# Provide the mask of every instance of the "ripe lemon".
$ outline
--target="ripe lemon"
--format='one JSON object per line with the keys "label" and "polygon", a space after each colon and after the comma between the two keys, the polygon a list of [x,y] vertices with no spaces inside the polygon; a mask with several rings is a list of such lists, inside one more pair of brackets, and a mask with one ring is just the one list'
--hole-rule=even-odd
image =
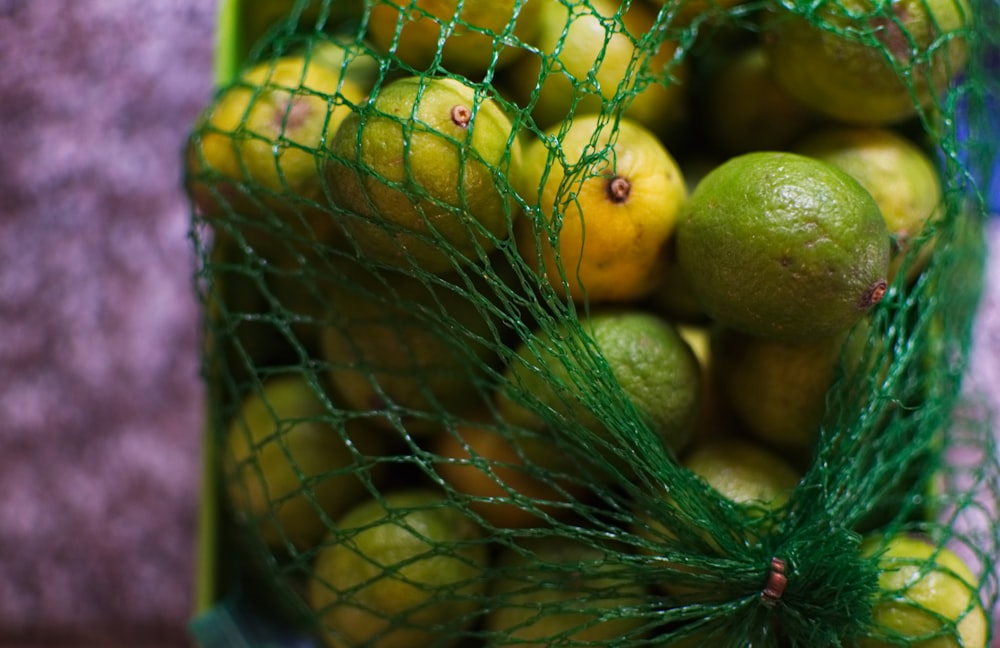
{"label": "ripe lemon", "polygon": [[438,56],[443,69],[470,77],[483,75],[492,66],[494,70],[509,64],[525,51],[522,47],[515,47],[505,44],[512,39],[524,42],[532,40],[538,28],[537,17],[538,1],[519,2],[515,0],[406,0],[389,0],[371,7],[367,23],[367,36],[380,51],[395,55],[402,63],[419,71],[430,69]]}
{"label": "ripe lemon", "polygon": [[623,118],[615,127],[593,115],[575,118],[565,133],[557,126],[526,146],[521,171],[516,180],[518,192],[535,211],[531,217],[522,218],[516,226],[517,248],[529,265],[535,266],[540,255],[545,278],[560,293],[567,291],[574,301],[588,300],[592,303],[632,301],[649,294],[663,277],[667,260],[666,246],[687,193],[683,175],[669,152],[652,132],[635,122]]}
{"label": "ripe lemon", "polygon": [[896,123],[911,117],[939,101],[948,84],[963,70],[968,57],[968,41],[965,31],[975,23],[970,5],[964,0],[898,0],[884,3],[871,0],[844,0],[820,4],[814,13],[806,16],[779,5],[775,8],[764,37],[775,82],[789,94],[819,113],[839,121],[856,124],[881,125]]}
{"label": "ripe lemon", "polygon": [[873,602],[873,630],[867,637],[857,640],[860,648],[882,648],[901,644],[918,648],[985,648],[988,624],[977,590],[977,580],[963,560],[951,550],[934,545],[918,537],[897,535],[889,537],[877,536],[866,539],[861,548],[863,554],[877,560],[880,571],[879,590]]}
{"label": "ripe lemon", "polygon": [[229,426],[223,455],[229,494],[238,514],[256,527],[262,539],[272,547],[283,547],[287,541],[300,550],[317,546],[327,528],[322,516],[335,517],[364,498],[366,474],[371,469],[362,463],[363,456],[380,454],[386,446],[381,437],[357,422],[336,425],[324,402],[303,376],[299,374],[271,379],[264,384],[262,391],[250,393]]}
{"label": "ripe lemon", "polygon": [[336,71],[299,54],[257,64],[244,73],[239,80],[224,89],[202,115],[188,145],[185,159],[187,188],[194,204],[208,221],[222,230],[238,230],[248,243],[266,250],[274,238],[294,236],[329,242],[336,241],[336,232],[325,209],[325,192],[317,152],[350,112],[346,104],[360,102],[365,94],[359,86]]}
{"label": "ripe lemon", "polygon": [[482,259],[508,236],[517,213],[513,194],[501,179],[516,170],[519,159],[519,142],[510,119],[496,102],[480,92],[476,86],[455,79],[412,76],[392,81],[377,89],[370,101],[347,115],[329,145],[330,158],[326,165],[326,177],[339,217],[339,223],[359,255],[378,262],[435,273],[448,271],[467,259]]}
{"label": "ripe lemon", "polygon": [[491,645],[505,646],[604,645],[610,641],[639,640],[644,633],[641,627],[649,621],[634,610],[645,601],[644,587],[628,576],[628,564],[616,559],[615,553],[581,542],[558,536],[539,536],[522,540],[515,546],[502,548],[494,566],[495,579],[490,589],[492,599],[484,629],[500,635]]}
{"label": "ripe lemon", "polygon": [[336,648],[364,645],[380,648],[410,648],[423,645],[447,646],[472,622],[483,601],[476,598],[485,593],[488,556],[481,529],[460,509],[434,490],[411,489],[384,494],[355,506],[341,517],[317,556],[308,589],[308,600],[322,623],[326,644]]}
{"label": "ripe lemon", "polygon": [[683,82],[689,76],[685,59],[674,60],[678,43],[666,40],[639,44],[641,39],[656,28],[656,12],[641,2],[631,2],[623,12],[618,0],[532,0],[541,5],[538,11],[539,30],[530,50],[510,67],[504,78],[516,102],[530,111],[537,127],[543,129],[559,124],[571,116],[606,112],[613,106],[624,109],[623,115],[660,134],[683,116],[684,99]]}
{"label": "ripe lemon", "polygon": [[[942,185],[938,171],[928,155],[911,140],[892,130],[875,127],[830,127],[812,133],[799,141],[793,150],[798,153],[814,157],[835,165],[856,178],[876,200],[893,241],[892,251],[893,257],[889,279],[895,275],[914,243],[933,222],[939,212],[943,199]],[[921,249],[920,258],[910,262],[906,271],[913,277],[925,264],[932,247],[926,246]]]}
{"label": "ripe lemon", "polygon": [[803,342],[842,333],[855,324],[880,301],[886,292],[891,240],[876,201],[859,182],[845,172],[825,162],[793,153],[762,151],[730,158],[704,177],[684,205],[677,224],[676,249],[678,264],[692,291],[708,315],[721,324],[751,335],[787,342]]}

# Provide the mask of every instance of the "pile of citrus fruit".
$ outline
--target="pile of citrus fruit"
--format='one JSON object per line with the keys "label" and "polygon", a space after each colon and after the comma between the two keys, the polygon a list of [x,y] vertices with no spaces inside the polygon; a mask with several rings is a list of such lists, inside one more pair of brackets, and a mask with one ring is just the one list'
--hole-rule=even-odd
{"label": "pile of citrus fruit", "polygon": [[[886,294],[916,282],[930,257],[944,199],[937,159],[918,129],[966,63],[971,9],[963,0],[823,3],[810,19],[780,4],[591,0],[389,0],[357,8],[361,33],[313,33],[249,67],[208,105],[185,151],[187,189],[200,221],[211,231],[217,285],[209,300],[210,315],[224,324],[211,339],[224,367],[215,377],[233,390],[222,453],[231,506],[281,560],[308,561],[311,575],[301,588],[330,646],[445,646],[478,632],[489,645],[572,645],[666,636],[641,610],[653,597],[699,604],[726,590],[678,559],[672,543],[718,549],[720,539],[661,512],[676,507],[671,483],[647,484],[629,434],[703,484],[748,521],[743,543],[757,543],[810,464],[828,413],[827,393],[844,372],[871,374],[865,330]],[[865,645],[985,646],[988,626],[973,574],[957,555],[918,536],[868,534],[857,555],[875,557],[879,573]],[[595,492],[615,491],[624,482],[651,486],[662,507],[635,507],[621,533],[640,540],[613,549],[544,531],[555,524],[588,525],[580,510],[602,510]],[[647,584],[629,578],[624,556],[665,565],[676,581]],[[669,645],[730,645],[701,625]],[[771,570],[765,598],[781,599],[785,572]]]}

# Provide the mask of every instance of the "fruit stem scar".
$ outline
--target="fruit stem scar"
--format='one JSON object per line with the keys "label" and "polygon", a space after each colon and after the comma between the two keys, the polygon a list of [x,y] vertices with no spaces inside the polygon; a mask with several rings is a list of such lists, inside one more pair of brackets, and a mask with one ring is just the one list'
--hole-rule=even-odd
{"label": "fruit stem scar", "polygon": [[450,117],[454,124],[462,128],[468,127],[471,119],[471,110],[466,106],[460,104],[456,104],[451,108]]}
{"label": "fruit stem scar", "polygon": [[778,602],[783,595],[787,582],[787,577],[785,573],[786,564],[784,560],[774,556],[771,561],[769,574],[764,588],[761,593],[761,600],[765,605],[772,606]]}
{"label": "fruit stem scar", "polygon": [[887,291],[887,281],[884,279],[879,279],[866,290],[859,302],[859,306],[862,310],[866,310],[881,302]]}
{"label": "fruit stem scar", "polygon": [[631,188],[631,184],[626,178],[616,175],[609,180],[606,187],[606,192],[608,197],[611,201],[619,204],[626,202],[629,196]]}

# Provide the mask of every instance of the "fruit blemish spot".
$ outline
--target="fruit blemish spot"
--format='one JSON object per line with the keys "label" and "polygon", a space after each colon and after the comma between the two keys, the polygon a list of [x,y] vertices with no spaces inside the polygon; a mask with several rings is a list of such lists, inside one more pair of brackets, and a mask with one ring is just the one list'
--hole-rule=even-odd
{"label": "fruit blemish spot", "polygon": [[879,303],[883,298],[887,290],[887,281],[884,279],[880,279],[870,286],[863,296],[858,305],[863,309],[868,309]]}

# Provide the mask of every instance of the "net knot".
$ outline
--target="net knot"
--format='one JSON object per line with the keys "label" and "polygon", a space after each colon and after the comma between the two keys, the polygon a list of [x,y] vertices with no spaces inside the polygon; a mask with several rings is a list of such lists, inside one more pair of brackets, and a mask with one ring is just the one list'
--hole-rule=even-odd
{"label": "net knot", "polygon": [[764,604],[770,607],[774,606],[781,598],[784,592],[787,583],[786,568],[786,564],[784,560],[777,557],[772,557],[770,565],[770,569],[765,586],[761,593],[761,599]]}

